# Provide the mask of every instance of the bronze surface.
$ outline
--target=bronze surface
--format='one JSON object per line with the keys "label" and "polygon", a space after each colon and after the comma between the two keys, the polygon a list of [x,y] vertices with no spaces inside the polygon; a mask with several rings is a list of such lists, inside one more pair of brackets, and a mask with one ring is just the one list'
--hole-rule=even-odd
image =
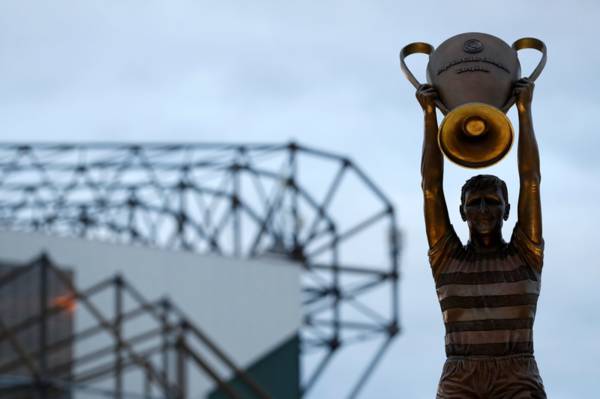
{"label": "bronze surface", "polygon": [[[491,185],[466,184],[462,193],[459,211],[469,230],[469,242],[463,246],[451,225],[443,188],[444,161],[441,149],[446,145],[455,145],[447,153],[455,154],[486,153],[501,157],[508,136],[513,137],[510,122],[497,122],[506,116],[500,107],[486,103],[480,105],[469,103],[455,106],[442,123],[460,127],[453,130],[438,129],[436,103],[441,97],[433,85],[418,86],[417,98],[424,112],[424,135],[421,168],[425,219],[430,261],[446,327],[446,352],[449,356],[438,386],[437,398],[474,397],[510,398],[515,397],[547,397],[533,355],[533,339],[531,333],[540,286],[543,258],[542,221],[540,195],[540,170],[539,153],[532,122],[531,107],[534,85],[530,79],[524,78],[511,83],[508,102],[514,101],[517,107],[519,122],[518,153],[519,190],[518,201],[518,220],[509,244],[502,237],[503,222],[508,219],[510,208],[505,184],[493,176],[477,176],[469,181],[485,180],[495,182]],[[468,40],[462,42],[463,51],[472,54],[482,54],[487,43]],[[545,47],[543,59],[533,75],[538,76],[545,61]],[[536,44],[526,39],[515,47]],[[479,151],[473,142],[484,141]],[[426,49],[419,45],[410,50]],[[464,135],[458,139],[451,134]],[[487,108],[494,116],[486,115]],[[439,137],[438,132],[448,136]]]}
{"label": "bronze surface", "polygon": [[[503,115],[514,103],[513,86],[521,76],[521,68],[517,53],[521,49],[535,49],[541,52],[541,59],[529,78],[532,82],[539,76],[546,63],[546,48],[543,42],[534,38],[523,38],[516,41],[510,46],[499,38],[488,34],[471,32],[457,35],[446,40],[436,49],[428,43],[418,42],[407,45],[400,51],[400,65],[408,80],[417,88],[421,86],[404,61],[410,55],[420,53],[430,55],[427,67],[427,81],[436,89],[438,96],[435,100],[435,105],[447,116],[442,123],[444,131],[440,131],[439,142],[444,153],[454,162],[466,167],[475,168],[489,166],[503,158],[508,152],[512,144],[512,127],[508,119]],[[462,119],[452,114],[456,108],[468,104],[473,104],[468,113],[461,111]],[[485,135],[491,133],[475,146],[469,136]],[[494,113],[484,106],[479,108],[474,103],[483,103],[495,108],[499,111]],[[466,123],[474,120],[477,115],[483,123]]]}
{"label": "bronze surface", "polygon": [[[519,61],[515,50],[502,40],[491,35],[479,33],[464,33],[453,37],[443,42],[436,50],[431,53],[427,69],[427,79],[437,90],[443,103],[450,110],[467,103],[480,102],[502,109],[512,95],[512,85],[519,79],[521,70]],[[471,41],[475,41],[481,44],[481,50],[476,53],[468,53],[466,45]]]}
{"label": "bronze surface", "polygon": [[[474,168],[486,167],[499,161],[509,152],[513,141],[513,130],[511,122],[505,114],[497,108],[484,103],[477,103],[473,102],[459,106],[451,111],[444,119],[440,126],[438,136],[439,146],[448,159],[459,165]],[[474,132],[469,133],[469,125]]]}

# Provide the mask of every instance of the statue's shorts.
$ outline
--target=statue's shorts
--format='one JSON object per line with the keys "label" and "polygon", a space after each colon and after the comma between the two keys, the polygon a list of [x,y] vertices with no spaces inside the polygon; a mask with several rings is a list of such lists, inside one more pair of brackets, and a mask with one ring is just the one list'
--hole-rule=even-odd
{"label": "statue's shorts", "polygon": [[512,355],[499,357],[449,357],[444,365],[438,388],[436,399],[547,399],[535,359],[532,355]]}

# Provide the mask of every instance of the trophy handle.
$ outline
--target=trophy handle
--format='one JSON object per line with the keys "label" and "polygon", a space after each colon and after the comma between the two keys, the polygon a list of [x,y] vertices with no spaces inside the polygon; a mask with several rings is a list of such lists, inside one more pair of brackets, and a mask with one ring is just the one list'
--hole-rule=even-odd
{"label": "trophy handle", "polygon": [[[417,89],[421,86],[421,84],[414,75],[409,69],[405,62],[405,58],[413,54],[418,53],[430,55],[434,51],[434,47],[428,43],[420,42],[415,42],[405,46],[400,52],[399,56],[400,60],[400,66],[402,71],[411,84]],[[436,106],[445,114],[449,112],[447,108],[438,98],[435,101]]]}
{"label": "trophy handle", "polygon": [[[529,80],[534,81],[539,77],[545,66],[547,58],[547,52],[546,45],[541,40],[534,38],[529,37],[525,37],[517,40],[513,43],[512,48],[517,51],[524,49],[534,49],[540,51],[542,54],[541,58],[537,66],[532,72],[528,78]],[[510,107],[515,103],[515,99],[513,95],[502,110],[506,113]]]}
{"label": "trophy handle", "polygon": [[547,58],[547,52],[545,44],[541,40],[534,38],[525,37],[517,40],[513,43],[512,48],[517,51],[524,49],[534,49],[539,51],[543,54],[538,64],[534,70],[529,76],[529,80],[534,81],[538,78],[545,66]]}

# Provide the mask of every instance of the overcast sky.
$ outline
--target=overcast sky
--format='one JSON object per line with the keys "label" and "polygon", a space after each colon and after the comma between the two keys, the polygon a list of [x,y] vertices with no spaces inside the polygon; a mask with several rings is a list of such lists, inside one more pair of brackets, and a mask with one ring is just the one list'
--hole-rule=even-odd
{"label": "overcast sky", "polygon": [[[543,287],[535,329],[536,356],[550,398],[567,399],[587,397],[600,390],[600,318],[598,313],[600,272],[595,227],[599,221],[600,134],[596,133],[600,108],[598,92],[600,3],[592,1],[368,1],[107,1],[0,1],[0,127],[4,141],[189,141],[280,142],[294,138],[303,143],[348,154],[373,177],[396,204],[406,240],[402,260],[402,333],[363,392],[365,398],[433,398],[443,362],[443,325],[426,257],[426,244],[421,205],[419,165],[422,135],[422,115],[411,86],[400,73],[397,54],[402,46],[413,41],[427,41],[435,46],[456,33],[480,31],[497,35],[510,43],[523,36],[539,37],[548,45],[548,63],[536,85],[533,107],[534,123],[541,152],[543,182],[542,191],[546,253]],[[445,187],[453,223],[464,240],[467,232],[457,213],[460,185],[475,172],[447,164]],[[498,166],[485,170],[507,180],[511,201],[516,205],[517,181],[515,150]],[[346,391],[343,369],[316,390],[314,397],[334,398]],[[532,71],[537,55],[526,53],[523,58],[523,72]],[[410,63],[422,79],[423,59]],[[516,218],[512,215],[504,230],[507,237]],[[354,361],[365,361],[359,354]]]}

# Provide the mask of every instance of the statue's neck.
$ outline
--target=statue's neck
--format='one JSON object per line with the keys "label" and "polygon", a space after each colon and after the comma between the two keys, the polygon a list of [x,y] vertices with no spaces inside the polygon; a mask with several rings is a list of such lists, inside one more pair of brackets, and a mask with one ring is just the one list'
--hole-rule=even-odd
{"label": "statue's neck", "polygon": [[482,253],[494,252],[500,249],[506,245],[506,244],[502,236],[502,233],[500,229],[497,230],[488,234],[473,234],[471,231],[469,242],[470,247],[477,252]]}

